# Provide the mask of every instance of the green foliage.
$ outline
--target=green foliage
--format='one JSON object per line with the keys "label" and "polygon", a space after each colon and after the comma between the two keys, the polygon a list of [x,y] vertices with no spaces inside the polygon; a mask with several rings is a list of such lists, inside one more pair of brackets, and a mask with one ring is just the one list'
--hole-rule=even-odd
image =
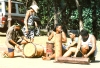
{"label": "green foliage", "polygon": [[77,10],[73,10],[72,14],[70,18],[70,19],[75,20],[79,19],[78,18],[78,10],[76,9]]}
{"label": "green foliage", "polygon": [[[96,26],[97,28],[96,27],[97,31],[96,33],[99,35],[97,36],[100,40],[100,6],[99,8],[100,4],[98,4],[97,5],[97,9],[96,13],[97,17],[97,22]],[[100,3],[100,1],[98,2]]]}
{"label": "green foliage", "polygon": [[78,20],[78,10],[76,9],[75,11],[74,9],[70,17],[69,22],[67,26],[67,27],[69,30],[74,29],[75,30],[79,29],[79,27],[78,23],[79,25]]}
{"label": "green foliage", "polygon": [[84,25],[85,30],[86,29],[91,33],[95,35],[97,39],[100,39],[100,6],[99,8],[100,4],[100,0],[90,0],[90,4],[89,2],[86,6],[83,6],[83,10],[82,8],[83,12],[82,14]]}
{"label": "green foliage", "polygon": [[[49,21],[49,25],[54,24],[54,18],[55,10],[54,10],[56,6],[57,11],[56,9],[57,12],[55,13],[59,13],[57,17],[59,22],[63,24],[63,25],[67,27],[68,31],[70,29],[79,29],[79,18],[79,12],[76,6],[76,1],[77,0],[35,0],[37,3],[40,9],[39,10],[38,16],[40,17],[42,25],[44,25],[45,25],[45,26],[42,27],[44,27],[47,25],[44,24],[47,24]],[[91,33],[95,34],[97,37],[98,38],[100,38],[100,0],[78,0],[77,1],[79,1],[79,5],[80,5],[82,9],[80,10],[82,10],[82,14],[81,13],[80,15],[82,15],[82,20],[84,25],[85,30],[86,29]],[[27,7],[27,8],[31,5],[32,1],[33,0],[19,0],[22,1]]]}
{"label": "green foliage", "polygon": [[92,17],[92,12],[91,8],[83,8],[83,14],[82,14],[84,25],[85,30],[86,28],[91,34],[93,29],[92,26],[92,20],[93,22]]}
{"label": "green foliage", "polygon": [[38,4],[40,9],[39,8],[39,13],[38,14],[41,20],[42,25],[43,24],[48,23],[48,19],[49,21],[50,19],[53,15],[53,11],[54,13],[53,9],[53,5],[52,0],[47,0],[49,1],[45,0],[39,0]]}

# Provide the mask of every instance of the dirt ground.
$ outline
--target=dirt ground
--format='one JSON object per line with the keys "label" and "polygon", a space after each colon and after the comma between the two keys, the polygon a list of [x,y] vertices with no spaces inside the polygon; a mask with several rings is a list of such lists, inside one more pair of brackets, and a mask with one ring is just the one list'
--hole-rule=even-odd
{"label": "dirt ground", "polygon": [[[32,67],[37,68],[57,68],[55,67],[60,68],[67,68],[65,67],[72,68],[76,67],[79,68],[96,68],[94,67],[99,68],[100,68],[99,65],[100,67],[100,41],[97,41],[97,45],[98,51],[96,58],[96,62],[92,63],[89,64],[91,65],[86,65],[76,64],[62,63],[54,63],[54,60],[49,61],[45,61],[40,58],[20,58],[22,57],[16,58],[11,59],[13,58],[0,58],[0,62],[1,60],[0,64],[0,68],[34,68]],[[35,37],[34,39],[34,43],[39,44],[45,47],[46,45],[46,43],[48,39],[47,38],[49,37],[45,36],[38,36],[40,37]],[[5,36],[1,37],[0,35],[0,48],[5,47]],[[70,38],[66,39],[69,40],[69,39]]]}

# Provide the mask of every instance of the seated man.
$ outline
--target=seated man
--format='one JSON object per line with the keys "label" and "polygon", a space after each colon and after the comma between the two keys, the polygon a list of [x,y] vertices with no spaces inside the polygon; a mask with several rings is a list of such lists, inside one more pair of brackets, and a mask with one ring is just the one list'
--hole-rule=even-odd
{"label": "seated man", "polygon": [[[62,30],[62,26],[59,24],[57,24],[53,31],[48,38],[48,40],[54,42],[55,38],[55,34],[57,34],[61,33],[62,35],[62,43],[65,43],[67,40],[66,35]],[[56,58],[55,57],[55,52],[54,54],[48,57],[44,57],[43,55],[42,59],[44,60],[48,60]]]}
{"label": "seated man", "polygon": [[77,46],[78,41],[78,37],[76,37],[76,31],[72,30],[69,32],[70,40],[67,45],[63,45],[63,47],[66,51],[63,56],[64,57],[68,57],[72,55],[74,53],[75,53]]}
{"label": "seated man", "polygon": [[95,61],[95,56],[97,51],[96,44],[96,38],[93,36],[95,35],[89,34],[87,30],[83,29],[84,30],[81,30],[78,43],[77,49],[73,57],[83,57],[88,58],[86,57],[90,58],[91,61]]}
{"label": "seated man", "polygon": [[21,30],[21,24],[17,23],[17,24],[12,26],[7,30],[6,39],[6,43],[8,50],[8,52],[4,52],[4,58],[5,56],[5,55],[10,58],[13,58],[14,57],[14,53],[15,45],[19,50],[19,51],[23,52],[22,51],[20,47],[21,44],[25,44],[29,42],[31,42],[25,38],[27,37],[24,37],[24,36]]}

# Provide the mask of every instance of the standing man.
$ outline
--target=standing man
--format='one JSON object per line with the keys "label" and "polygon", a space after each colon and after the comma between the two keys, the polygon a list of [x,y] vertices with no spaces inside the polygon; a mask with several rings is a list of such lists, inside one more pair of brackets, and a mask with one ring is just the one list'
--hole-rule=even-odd
{"label": "standing man", "polygon": [[34,40],[34,28],[37,27],[37,21],[39,21],[39,19],[36,15],[36,14],[38,11],[39,7],[36,5],[33,5],[29,7],[31,8],[26,12],[26,15],[24,21],[25,26],[24,26],[22,30],[23,30],[24,35],[29,39],[30,39],[31,42],[35,41]]}
{"label": "standing man", "polygon": [[17,24],[12,26],[7,30],[6,39],[6,43],[8,50],[8,52],[4,52],[4,56],[6,54],[9,58],[13,58],[14,56],[14,52],[15,46],[20,50],[18,51],[22,51],[20,47],[21,44],[25,44],[29,42],[31,42],[25,38],[21,30],[21,26],[18,22]]}
{"label": "standing man", "polygon": [[88,58],[86,57],[90,58],[91,61],[95,61],[95,56],[97,51],[96,44],[96,39],[94,35],[90,34],[89,34],[87,30],[83,29],[84,30],[81,30],[78,43],[77,49],[75,53],[74,57],[83,57]]}
{"label": "standing man", "polygon": [[75,53],[77,47],[78,41],[78,37],[76,37],[76,31],[72,30],[69,32],[70,40],[67,45],[63,45],[63,49],[67,50],[66,51],[63,56],[64,57],[68,57],[72,55],[74,53]]}

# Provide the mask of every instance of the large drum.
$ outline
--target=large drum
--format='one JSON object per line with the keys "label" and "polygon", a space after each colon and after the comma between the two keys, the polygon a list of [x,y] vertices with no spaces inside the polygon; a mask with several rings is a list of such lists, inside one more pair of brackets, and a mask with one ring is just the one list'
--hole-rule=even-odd
{"label": "large drum", "polygon": [[41,57],[44,53],[44,49],[41,45],[30,43],[29,43],[25,45],[23,51],[24,51],[24,55],[28,58],[37,57]]}
{"label": "large drum", "polygon": [[46,43],[46,57],[48,57],[54,53],[54,42],[49,41],[47,42]]}

